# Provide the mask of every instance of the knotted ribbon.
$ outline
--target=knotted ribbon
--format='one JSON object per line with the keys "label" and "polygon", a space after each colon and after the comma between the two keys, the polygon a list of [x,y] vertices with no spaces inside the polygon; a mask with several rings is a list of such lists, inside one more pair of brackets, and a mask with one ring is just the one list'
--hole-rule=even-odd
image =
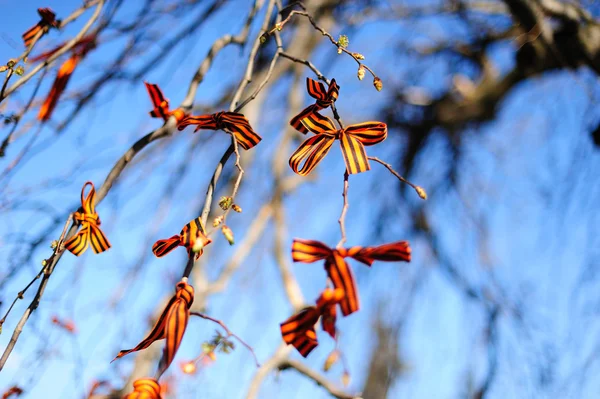
{"label": "knotted ribbon", "polygon": [[344,258],[350,257],[369,266],[376,260],[387,261],[404,261],[409,262],[411,257],[411,250],[407,241],[396,242],[374,247],[368,247],[356,246],[348,248],[331,248],[319,241],[311,240],[294,239],[292,246],[292,258],[294,262],[311,263],[320,260],[325,260],[324,267],[335,288],[343,290],[345,296],[339,303],[344,317],[358,310],[360,306],[357,289],[352,271]]}
{"label": "knotted ribbon", "polygon": [[161,391],[159,383],[155,379],[149,378],[143,378],[134,381],[133,383],[134,391],[123,398],[126,399],[161,399],[160,393]]}
{"label": "knotted ribbon", "polygon": [[[201,240],[202,248],[213,241],[205,235],[205,230],[202,222],[200,218],[196,218],[184,226],[179,235],[175,235],[167,239],[162,239],[153,244],[152,250],[156,257],[161,257],[167,254],[179,246],[185,246],[190,256],[198,240]],[[196,259],[202,255],[203,251],[201,248],[196,254]]]}
{"label": "knotted ribbon", "polygon": [[281,331],[284,342],[293,345],[303,357],[307,357],[310,352],[319,344],[316,335],[315,326],[321,316],[322,328],[333,338],[336,339],[336,330],[335,326],[336,316],[336,306],[344,297],[344,291],[340,289],[333,290],[328,288],[324,290],[318,299],[315,306],[307,307],[280,324]]}
{"label": "knotted ribbon", "polygon": [[182,130],[191,125],[197,125],[195,132],[201,129],[220,130],[224,130],[234,135],[235,138],[242,148],[247,150],[258,144],[262,139],[252,128],[248,120],[243,114],[232,112],[221,111],[211,115],[189,116],[185,117],[178,125],[178,130]]}
{"label": "knotted ribbon", "polygon": [[37,24],[26,31],[22,36],[24,43],[25,47],[29,48],[34,39],[38,32],[43,31],[45,34],[49,29],[50,27],[57,28],[60,24],[61,21],[56,19],[56,14],[49,8],[38,8],[38,13],[41,17],[41,20]]}
{"label": "knotted ribbon", "polygon": [[315,103],[307,107],[297,115],[290,120],[290,125],[302,133],[306,134],[309,130],[302,124],[302,120],[316,112],[331,106],[337,99],[339,94],[339,87],[334,79],[332,79],[328,89],[326,90],[324,84],[307,77],[306,83],[308,92],[310,96],[316,99]]}
{"label": "knotted ribbon", "polygon": [[[303,176],[308,175],[327,154],[335,140],[339,140],[347,171],[351,174],[359,173],[369,170],[370,167],[364,146],[371,146],[384,140],[387,136],[387,124],[380,122],[372,121],[351,125],[343,129],[336,129],[331,119],[315,111],[301,121],[304,126],[316,135],[304,141],[290,158],[289,163],[294,172]],[[304,160],[304,166],[300,165]]]}
{"label": "knotted ribbon", "polygon": [[162,339],[166,339],[166,345],[163,352],[163,356],[159,365],[159,373],[162,374],[170,365],[179,347],[188,323],[189,315],[189,310],[193,302],[194,296],[194,290],[192,286],[181,280],[176,286],[176,293],[169,301],[149,335],[134,348],[120,351],[113,361],[130,353],[144,349],[148,347],[154,342]]}
{"label": "knotted ribbon", "polygon": [[180,123],[186,116],[185,112],[180,107],[170,112],[169,105],[169,100],[165,98],[161,90],[158,85],[144,82],[154,108],[150,113],[151,116],[155,118],[162,118],[166,122],[170,116],[174,116],[177,123]]}
{"label": "knotted ribbon", "polygon": [[[111,246],[108,240],[100,228],[101,222],[99,217],[95,210],[95,198],[96,192],[93,183],[88,181],[83,186],[81,193],[82,212],[77,211],[73,215],[73,219],[81,224],[79,232],[65,242],[64,247],[75,255],[79,256],[86,251],[90,243],[93,250],[97,254],[108,250]],[[91,186],[90,192],[85,197],[85,190],[88,185]]]}

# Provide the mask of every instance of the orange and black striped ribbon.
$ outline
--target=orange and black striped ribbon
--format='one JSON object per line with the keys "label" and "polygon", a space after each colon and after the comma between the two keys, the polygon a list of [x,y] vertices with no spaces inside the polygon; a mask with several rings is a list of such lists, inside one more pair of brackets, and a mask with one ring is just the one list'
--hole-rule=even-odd
{"label": "orange and black striped ribbon", "polygon": [[224,130],[234,135],[235,138],[242,148],[247,150],[257,145],[262,140],[261,136],[256,133],[251,126],[248,120],[243,114],[232,112],[221,111],[217,113],[209,115],[191,116],[186,117],[178,124],[178,129],[182,130],[191,125],[197,125],[195,132],[201,129],[220,130]]}
{"label": "orange and black striped ribbon", "polygon": [[387,136],[387,127],[385,123],[372,121],[351,125],[343,129],[336,129],[331,119],[317,112],[313,113],[301,121],[304,126],[316,135],[303,142],[290,158],[289,163],[293,171],[300,175],[308,175],[327,154],[335,140],[339,140],[347,171],[352,174],[368,171],[370,167],[364,146],[374,145],[384,140]]}
{"label": "orange and black striped ribbon", "polygon": [[344,292],[340,290],[325,289],[317,301],[316,306],[307,307],[280,324],[281,331],[284,342],[295,347],[303,357],[307,357],[310,352],[319,344],[316,335],[315,326],[321,316],[323,329],[335,339],[336,333],[335,325],[336,315],[336,311],[335,306],[344,298]]}
{"label": "orange and black striped ribbon", "polygon": [[375,260],[388,261],[410,261],[411,250],[407,241],[401,241],[374,247],[366,247],[356,246],[349,248],[332,249],[320,241],[295,239],[292,245],[292,257],[295,262],[310,263],[320,260],[325,260],[325,269],[335,288],[343,290],[345,295],[340,304],[344,317],[358,310],[360,306],[358,294],[352,270],[344,259],[346,257],[351,257],[370,266]]}
{"label": "orange and black striped ribbon", "polygon": [[152,117],[157,118],[162,118],[166,122],[170,116],[174,116],[178,124],[186,117],[184,110],[180,108],[175,109],[174,111],[170,111],[169,106],[169,101],[164,96],[161,90],[158,85],[144,82],[145,85],[153,105],[154,109],[149,112]]}
{"label": "orange and black striped ribbon", "polygon": [[[49,120],[57,104],[60,97],[64,91],[75,69],[84,56],[92,49],[96,46],[95,35],[90,35],[83,38],[74,46],[72,55],[60,67],[54,82],[48,95],[39,111],[37,118],[43,122]],[[58,51],[64,44],[36,57],[31,60],[33,62],[46,59]]]}
{"label": "orange and black striped ribbon", "polygon": [[316,103],[307,107],[297,115],[290,120],[290,125],[299,131],[305,134],[309,131],[302,123],[302,120],[316,112],[331,106],[337,99],[339,94],[339,87],[334,79],[332,79],[328,89],[326,90],[324,84],[307,77],[306,83],[308,92],[310,96],[316,99]]}
{"label": "orange and black striped ribbon", "polygon": [[[97,254],[108,250],[111,246],[108,240],[100,228],[101,221],[95,210],[95,197],[96,193],[93,183],[88,181],[83,187],[81,192],[82,212],[75,212],[72,218],[81,224],[80,231],[64,243],[64,247],[75,255],[79,256],[86,251],[91,243],[93,251]],[[89,194],[85,197],[85,190],[88,185],[91,186]]]}
{"label": "orange and black striped ribbon", "polygon": [[133,385],[134,391],[125,396],[124,399],[161,399],[161,391],[159,383],[155,379],[149,378],[144,378],[133,381]]}
{"label": "orange and black striped ribbon", "polygon": [[[204,247],[213,241],[205,235],[205,229],[200,216],[184,226],[179,235],[175,235],[167,239],[158,240],[153,246],[152,250],[156,257],[161,257],[167,254],[177,247],[182,246],[186,247],[189,255],[198,239],[201,240]],[[203,252],[201,249],[196,255],[197,259]]]}
{"label": "orange and black striped ribbon", "polygon": [[26,48],[29,48],[34,39],[38,32],[42,31],[46,33],[50,27],[58,28],[60,21],[56,19],[56,14],[49,8],[38,8],[38,13],[41,17],[41,20],[34,26],[26,31],[22,36],[24,43]]}
{"label": "orange and black striped ribbon", "polygon": [[121,350],[113,361],[130,353],[144,349],[148,347],[154,342],[158,340],[166,339],[166,344],[160,366],[161,373],[170,365],[178,349],[186,329],[189,317],[189,310],[192,304],[194,297],[194,291],[193,287],[185,282],[181,281],[176,285],[176,294],[172,297],[160,316],[158,320],[148,336],[138,344],[135,348],[126,350]]}
{"label": "orange and black striped ribbon", "polygon": [[49,93],[41,107],[38,114],[38,120],[43,121],[49,120],[56,106],[61,95],[65,89],[73,72],[81,59],[81,55],[78,54],[74,54],[62,64],[59,69],[57,75]]}
{"label": "orange and black striped ribbon", "polygon": [[2,399],[9,399],[9,398],[21,396],[21,395],[23,392],[23,391],[20,387],[16,386],[14,386],[5,391],[2,397]]}

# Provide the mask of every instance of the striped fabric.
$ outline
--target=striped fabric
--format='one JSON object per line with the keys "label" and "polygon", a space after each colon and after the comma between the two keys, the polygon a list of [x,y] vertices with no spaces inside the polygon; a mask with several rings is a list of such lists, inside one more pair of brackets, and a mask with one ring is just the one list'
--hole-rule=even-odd
{"label": "striped fabric", "polygon": [[149,112],[152,117],[157,118],[162,118],[166,122],[170,116],[174,116],[177,123],[180,123],[186,116],[185,112],[180,107],[170,112],[169,105],[169,101],[164,96],[161,90],[158,85],[144,82],[145,85],[153,105],[154,109]]}
{"label": "striped fabric", "polygon": [[29,48],[33,41],[36,35],[42,30],[43,34],[47,33],[50,27],[56,28],[60,25],[60,20],[56,20],[56,14],[49,8],[38,8],[38,13],[41,17],[41,20],[34,26],[26,31],[22,36],[24,43],[25,47]]}
{"label": "striped fabric", "polygon": [[371,146],[384,140],[387,136],[387,127],[385,123],[372,121],[351,125],[343,129],[336,129],[332,120],[314,111],[310,116],[303,119],[302,124],[310,131],[316,135],[304,141],[292,155],[289,161],[290,166],[295,173],[303,176],[308,175],[327,154],[335,140],[339,140],[347,171],[352,174],[368,171],[370,167],[364,146]]}
{"label": "striped fabric", "polygon": [[[185,246],[189,255],[199,239],[204,247],[213,241],[205,235],[205,229],[200,216],[184,226],[179,235],[175,235],[167,239],[158,240],[153,246],[152,250],[156,257],[161,257],[167,254],[179,246]],[[202,249],[196,253],[196,259],[203,254],[203,250]]]}
{"label": "striped fabric", "polygon": [[310,352],[318,345],[315,328],[316,323],[321,318],[323,328],[332,338],[336,339],[336,331],[335,327],[336,315],[336,305],[343,299],[344,295],[343,290],[339,290],[325,289],[318,299],[315,306],[307,307],[280,324],[281,331],[284,342],[295,347],[303,357],[307,357]]}
{"label": "striped fabric", "polygon": [[159,383],[155,379],[149,378],[144,378],[133,381],[133,385],[134,391],[124,397],[124,399],[161,399],[160,391],[161,392]]}
{"label": "striped fabric", "polygon": [[368,247],[356,246],[348,248],[333,249],[318,241],[310,240],[294,239],[292,246],[292,258],[294,262],[311,263],[320,260],[325,260],[325,269],[335,288],[344,291],[344,298],[339,302],[343,315],[346,316],[358,310],[360,306],[355,280],[351,269],[344,258],[350,257],[370,266],[375,260],[388,261],[410,261],[411,250],[407,241],[401,241],[374,247]]}
{"label": "striped fabric", "polygon": [[[92,182],[87,181],[83,187],[81,193],[82,212],[74,212],[73,219],[81,224],[79,232],[65,242],[64,247],[76,256],[79,256],[86,251],[90,244],[94,253],[100,253],[108,250],[111,246],[108,240],[100,228],[101,221],[95,210],[95,188]],[[91,186],[89,194],[85,197],[85,190],[88,185]]]}
{"label": "striped fabric", "polygon": [[[44,122],[50,119],[60,97],[65,90],[72,74],[77,66],[86,54],[96,46],[95,36],[90,35],[81,39],[73,48],[71,57],[64,62],[60,67],[54,82],[49,93],[39,111],[37,118],[40,121]],[[51,50],[31,59],[31,62],[44,60],[56,53],[64,44],[64,43]]]}
{"label": "striped fabric", "polygon": [[316,99],[316,103],[307,107],[297,115],[290,120],[290,125],[302,133],[306,134],[309,130],[301,123],[304,119],[310,116],[314,113],[330,106],[337,100],[339,93],[339,87],[334,79],[332,79],[328,89],[326,90],[324,84],[307,77],[306,83],[308,92],[310,96]]}
{"label": "striped fabric", "polygon": [[211,115],[187,116],[179,123],[178,128],[180,131],[191,125],[197,125],[195,132],[200,129],[223,130],[233,135],[242,148],[247,150],[257,145],[262,139],[252,128],[248,120],[243,114],[232,112],[221,111]]}
{"label": "striped fabric", "polygon": [[159,340],[166,339],[166,344],[163,352],[163,356],[159,368],[159,373],[162,374],[170,365],[178,349],[186,329],[189,317],[189,310],[193,302],[194,295],[194,291],[193,287],[185,282],[181,281],[176,286],[176,293],[171,299],[163,311],[155,325],[147,337],[142,340],[135,348],[126,350],[121,350],[113,361],[130,353],[144,349],[148,347],[154,342]]}

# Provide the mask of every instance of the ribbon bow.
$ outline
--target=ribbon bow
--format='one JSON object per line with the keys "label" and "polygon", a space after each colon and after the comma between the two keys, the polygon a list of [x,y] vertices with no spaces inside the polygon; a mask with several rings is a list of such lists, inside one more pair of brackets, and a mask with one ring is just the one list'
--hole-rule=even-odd
{"label": "ribbon bow", "polygon": [[23,391],[20,387],[16,386],[14,386],[5,391],[2,397],[2,399],[9,399],[9,398],[14,396],[16,397],[20,396],[23,392]]}
{"label": "ribbon bow", "polygon": [[[95,188],[92,182],[87,181],[84,185],[81,192],[81,200],[83,213],[78,211],[73,214],[73,219],[79,222],[82,225],[80,231],[64,243],[64,247],[75,255],[79,256],[86,251],[90,243],[93,250],[97,254],[108,250],[111,246],[108,240],[100,228],[101,222],[99,217],[95,210]],[[89,194],[85,197],[85,190],[88,185],[92,186]]]}
{"label": "ribbon bow", "polygon": [[317,100],[316,103],[307,107],[297,115],[290,120],[290,125],[302,133],[306,134],[309,130],[302,124],[302,120],[313,114],[313,113],[331,106],[337,99],[339,94],[339,87],[334,79],[332,79],[328,89],[326,90],[324,84],[307,77],[306,84],[309,95]]}
{"label": "ribbon bow", "polygon": [[164,96],[161,90],[158,85],[144,82],[145,85],[153,105],[154,109],[150,111],[150,115],[155,118],[162,118],[166,122],[170,116],[174,116],[177,123],[181,122],[186,116],[185,112],[180,107],[170,112],[169,105],[169,101]]}
{"label": "ribbon bow", "polygon": [[148,347],[154,342],[166,338],[166,345],[164,349],[162,358],[159,366],[160,374],[169,367],[178,349],[186,329],[189,317],[189,310],[193,302],[194,296],[194,290],[192,286],[181,280],[176,286],[176,294],[172,297],[160,316],[152,330],[135,348],[126,350],[121,350],[113,361],[130,353],[144,349]]}
{"label": "ribbon bow", "polygon": [[[156,257],[161,257],[167,254],[171,251],[179,246],[183,246],[187,248],[188,253],[190,256],[199,239],[202,246],[202,248],[213,241],[205,235],[205,230],[202,222],[200,218],[196,218],[184,226],[179,235],[175,235],[167,239],[162,239],[153,244],[152,250]],[[196,259],[202,255],[203,251],[201,248],[196,255]]]}
{"label": "ribbon bow", "polygon": [[[290,158],[289,163],[294,172],[303,176],[308,175],[327,154],[335,140],[339,140],[347,171],[351,174],[360,173],[371,169],[368,160],[364,147],[376,144],[384,140],[387,136],[387,127],[385,123],[372,121],[351,125],[343,129],[336,129],[331,119],[315,111],[301,121],[304,126],[316,135],[304,141]],[[304,160],[304,166],[300,166]]]}
{"label": "ribbon bow", "polygon": [[248,120],[243,114],[232,112],[221,111],[211,115],[189,116],[185,117],[178,125],[178,130],[182,130],[189,125],[197,125],[195,132],[200,129],[223,130],[232,133],[239,144],[246,150],[250,149],[259,143],[262,139],[252,128]]}
{"label": "ribbon bow", "polygon": [[335,326],[336,316],[336,306],[344,297],[344,291],[340,289],[333,290],[328,288],[324,290],[318,299],[315,306],[307,307],[280,324],[281,331],[284,342],[293,345],[303,357],[307,357],[308,355],[318,344],[316,336],[315,326],[321,316],[322,327],[332,338],[336,339],[336,330]]}
{"label": "ribbon bow", "polygon": [[350,257],[369,266],[376,260],[387,261],[404,261],[409,262],[411,257],[411,250],[407,241],[396,242],[374,247],[368,247],[356,246],[348,248],[339,248],[333,249],[321,242],[313,240],[294,239],[292,246],[292,258],[294,262],[311,263],[320,260],[325,260],[325,269],[335,288],[343,290],[345,296],[339,303],[344,317],[359,309],[359,298],[353,274],[351,269],[343,258]]}
{"label": "ribbon bow", "polygon": [[126,399],[161,399],[160,392],[161,392],[159,383],[155,379],[149,378],[144,378],[133,381],[133,385],[134,391],[123,398]]}
{"label": "ribbon bow", "polygon": [[[43,122],[49,120],[58,101],[61,95],[65,90],[70,78],[76,67],[85,55],[96,46],[96,40],[94,35],[90,35],[81,39],[73,48],[73,53],[60,67],[54,82],[49,93],[41,107],[37,119]],[[63,47],[64,43],[49,51],[31,59],[32,62],[35,62],[46,59]]]}
{"label": "ribbon bow", "polygon": [[56,19],[56,14],[49,8],[38,8],[38,13],[41,17],[41,20],[34,26],[26,31],[22,36],[24,43],[25,47],[29,48],[34,39],[38,32],[43,31],[45,34],[49,29],[51,27],[58,28],[61,21]]}

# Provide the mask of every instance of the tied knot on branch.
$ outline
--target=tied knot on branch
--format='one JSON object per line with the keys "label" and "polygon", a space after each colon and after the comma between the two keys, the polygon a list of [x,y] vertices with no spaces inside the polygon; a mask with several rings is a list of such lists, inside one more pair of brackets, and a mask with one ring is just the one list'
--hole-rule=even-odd
{"label": "tied knot on branch", "polygon": [[322,328],[334,339],[336,339],[336,305],[342,301],[345,295],[342,289],[333,289],[327,288],[321,294],[316,302],[316,306],[311,306],[304,309],[280,324],[281,331],[284,342],[289,345],[293,345],[303,357],[307,357],[310,352],[318,345],[315,328],[317,322],[321,317]]}
{"label": "tied knot on branch", "polygon": [[310,96],[316,99],[315,103],[307,107],[290,120],[290,125],[300,132],[304,134],[308,133],[309,129],[302,124],[302,120],[312,115],[313,113],[329,107],[336,101],[339,95],[339,87],[334,79],[332,79],[327,90],[324,85],[324,84],[310,78],[306,78],[307,91]]}
{"label": "tied knot on branch", "polygon": [[191,125],[197,125],[194,133],[201,129],[218,130],[223,130],[233,135],[235,139],[241,147],[247,150],[257,145],[263,139],[253,129],[248,120],[242,113],[221,111],[213,114],[194,116],[186,116],[178,125],[178,130],[182,130]]}
{"label": "tied knot on branch", "polygon": [[143,378],[134,381],[133,384],[134,391],[124,397],[124,399],[161,399],[160,395],[161,391],[159,383],[155,379],[149,378]]}
{"label": "tied knot on branch", "polygon": [[325,260],[324,267],[335,289],[341,289],[345,296],[338,302],[344,316],[348,316],[358,310],[360,306],[358,293],[352,270],[344,258],[350,257],[369,266],[376,260],[387,261],[402,261],[409,262],[411,258],[411,250],[408,241],[400,241],[379,246],[371,247],[356,246],[348,248],[331,248],[319,241],[313,240],[294,239],[292,246],[292,258],[294,262],[311,263],[321,260]]}
{"label": "tied knot on branch", "polygon": [[160,316],[150,333],[135,348],[120,351],[113,361],[130,353],[145,349],[150,346],[153,342],[160,340],[165,339],[166,343],[159,366],[159,374],[162,374],[170,365],[179,347],[187,326],[190,314],[189,310],[193,302],[194,296],[194,290],[192,286],[183,281],[176,284],[176,294],[172,297]]}
{"label": "tied knot on branch", "polygon": [[190,257],[194,252],[196,260],[202,255],[204,246],[209,244],[213,241],[208,237],[206,235],[204,226],[200,217],[198,217],[184,226],[179,235],[175,235],[167,239],[161,239],[154,243],[152,250],[156,257],[162,257],[170,252],[174,249],[180,246],[184,246],[187,250]]}
{"label": "tied knot on branch", "polygon": [[38,8],[37,12],[40,15],[41,19],[37,24],[26,31],[22,36],[23,41],[26,48],[29,48],[36,38],[40,32],[44,32],[40,36],[48,32],[50,28],[59,28],[61,21],[56,19],[56,14],[49,8]]}
{"label": "tied knot on branch", "polygon": [[295,173],[304,176],[309,174],[328,153],[335,140],[339,140],[346,168],[349,174],[355,174],[370,170],[368,158],[364,147],[376,144],[386,139],[387,135],[387,125],[382,122],[372,121],[354,124],[338,130],[330,118],[322,115],[315,111],[301,121],[304,127],[316,135],[304,141],[290,158],[289,165]]}
{"label": "tied knot on branch", "polygon": [[162,118],[166,122],[170,116],[174,117],[177,123],[180,123],[187,115],[182,108],[178,108],[172,111],[170,110],[169,105],[169,100],[165,98],[161,90],[158,85],[145,82],[144,83],[147,90],[154,108],[154,109],[148,113],[154,118]]}
{"label": "tied knot on branch", "polygon": [[[64,247],[76,256],[80,256],[91,244],[93,251],[97,254],[108,250],[111,246],[108,240],[100,228],[101,221],[95,210],[95,197],[96,193],[95,188],[92,182],[88,181],[84,185],[81,192],[81,200],[82,206],[81,211],[78,211],[73,214],[73,219],[81,225],[80,231],[64,243]],[[85,194],[86,188],[89,184],[91,188],[87,196]]]}

